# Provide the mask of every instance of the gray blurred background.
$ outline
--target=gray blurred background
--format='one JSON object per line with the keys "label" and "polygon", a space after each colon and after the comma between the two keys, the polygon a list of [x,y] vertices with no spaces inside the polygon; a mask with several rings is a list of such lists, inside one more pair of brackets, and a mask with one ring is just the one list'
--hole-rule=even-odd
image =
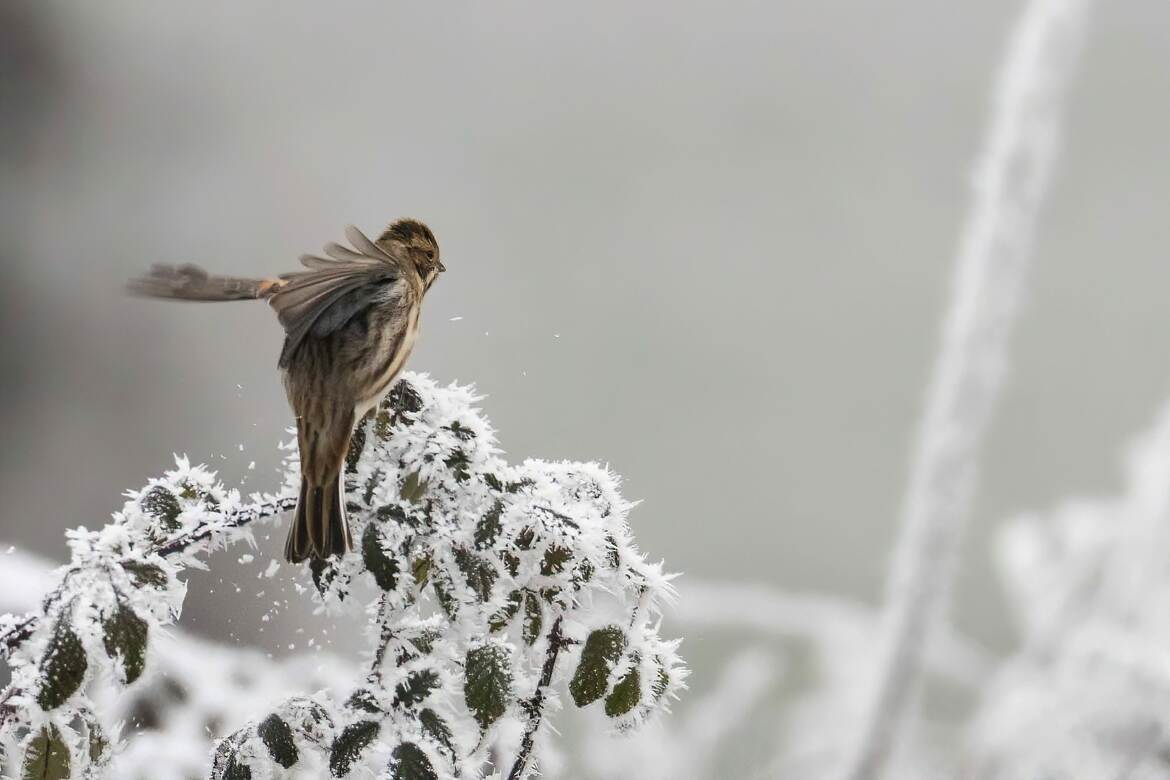
{"label": "gray blurred background", "polygon": [[[66,527],[102,524],[121,498],[184,452],[251,490],[277,486],[278,442],[291,420],[274,367],[282,333],[265,305],[178,306],[128,299],[122,283],[154,262],[195,262],[240,275],[280,273],[354,223],[373,233],[395,216],[419,216],[437,231],[449,270],[429,296],[412,367],[447,381],[475,382],[510,457],[599,459],[623,474],[641,547],[692,577],[766,583],[878,602],[905,478],[907,456],[930,363],[990,87],[1017,2],[676,2],[329,4],[308,2],[88,3],[9,0],[0,6],[1,407],[0,542],[61,559]],[[963,567],[958,618],[963,630],[995,649],[1013,641],[988,557],[988,536],[1007,514],[1118,485],[1117,453],[1170,390],[1170,164],[1170,5],[1157,0],[1101,4],[1071,101],[1065,156],[1043,217],[1030,299],[1013,346],[1014,368],[985,453],[982,486]],[[255,572],[230,553],[199,578],[241,589],[193,587],[183,622],[194,631],[279,651],[302,614],[261,631]],[[714,637],[688,636],[687,655],[700,663]]]}

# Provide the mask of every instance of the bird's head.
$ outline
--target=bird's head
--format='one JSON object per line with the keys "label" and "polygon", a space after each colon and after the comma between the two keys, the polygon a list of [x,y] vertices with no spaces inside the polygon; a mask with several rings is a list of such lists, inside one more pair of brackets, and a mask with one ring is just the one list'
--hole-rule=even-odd
{"label": "bird's head", "polygon": [[444,271],[445,267],[441,261],[439,246],[433,233],[425,224],[413,219],[401,219],[394,222],[382,233],[377,242],[393,256],[402,258],[416,270],[425,288],[429,288],[439,273]]}

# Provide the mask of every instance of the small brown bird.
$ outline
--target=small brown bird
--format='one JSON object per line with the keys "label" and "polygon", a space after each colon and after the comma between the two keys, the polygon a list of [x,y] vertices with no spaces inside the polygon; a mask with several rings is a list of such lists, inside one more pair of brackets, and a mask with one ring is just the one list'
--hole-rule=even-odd
{"label": "small brown bird", "polygon": [[285,559],[295,563],[310,558],[326,558],[348,552],[353,546],[346,518],[342,470],[355,424],[385,396],[410,354],[418,332],[421,302],[443,267],[434,233],[421,222],[406,218],[392,223],[375,243],[351,225],[345,231],[353,250],[332,242],[324,246],[325,257],[303,255],[300,262],[309,269],[263,280],[211,275],[197,266],[155,266],[148,275],[129,283],[129,290],[141,296],[189,301],[268,300],[287,334],[279,361],[289,402],[296,415],[302,479],[298,503],[285,548]]}

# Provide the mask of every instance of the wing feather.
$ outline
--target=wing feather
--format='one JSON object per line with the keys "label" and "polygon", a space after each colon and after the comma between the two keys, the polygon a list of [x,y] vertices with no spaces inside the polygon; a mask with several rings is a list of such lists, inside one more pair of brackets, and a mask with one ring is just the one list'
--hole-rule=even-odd
{"label": "wing feather", "polygon": [[286,367],[294,354],[309,334],[322,338],[342,327],[372,302],[374,297],[398,276],[397,269],[388,263],[367,259],[362,262],[335,262],[318,266],[312,270],[290,274],[282,277],[285,283],[269,300],[286,332],[286,339],[280,360],[280,367]]}
{"label": "wing feather", "polygon": [[323,270],[335,267],[339,261],[334,259],[311,255],[301,255],[299,259],[302,265],[307,268],[313,270]]}
{"label": "wing feather", "polygon": [[386,286],[382,283],[370,283],[349,289],[340,294],[336,298],[321,314],[312,325],[311,334],[317,337],[324,337],[344,326],[362,311],[370,306],[374,299]]}
{"label": "wing feather", "polygon": [[396,260],[385,251],[376,245],[357,228],[352,225],[348,225],[345,229],[345,235],[355,248],[368,257],[377,259],[387,262],[396,264]]}
{"label": "wing feather", "polygon": [[342,261],[361,261],[369,258],[351,249],[336,243],[330,242],[324,246],[324,251],[327,255],[335,260]]}

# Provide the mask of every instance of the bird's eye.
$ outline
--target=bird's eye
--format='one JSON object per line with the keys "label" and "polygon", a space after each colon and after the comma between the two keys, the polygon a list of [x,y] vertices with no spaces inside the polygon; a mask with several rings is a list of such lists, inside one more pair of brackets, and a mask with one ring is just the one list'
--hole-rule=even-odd
{"label": "bird's eye", "polygon": [[431,260],[433,260],[435,256],[435,252],[433,249],[430,249],[426,250],[426,257]]}

